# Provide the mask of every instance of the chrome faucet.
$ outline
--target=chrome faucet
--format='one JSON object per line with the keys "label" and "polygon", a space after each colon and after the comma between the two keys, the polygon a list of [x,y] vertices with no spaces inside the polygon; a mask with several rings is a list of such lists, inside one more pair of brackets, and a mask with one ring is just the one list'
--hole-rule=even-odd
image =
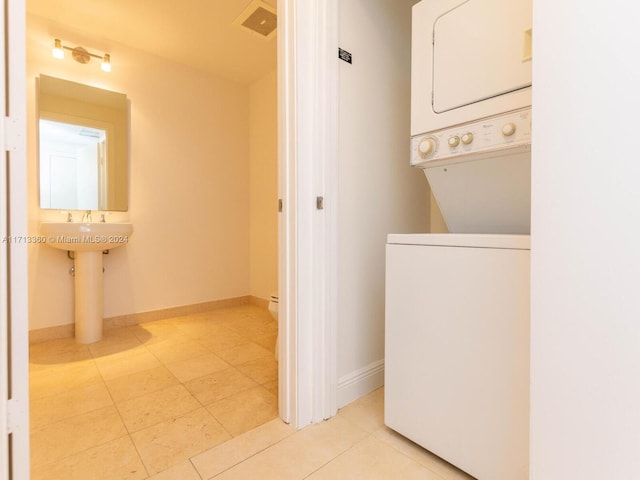
{"label": "chrome faucet", "polygon": [[91,222],[92,220],[91,214],[91,210],[87,210],[85,214],[83,215],[82,222]]}

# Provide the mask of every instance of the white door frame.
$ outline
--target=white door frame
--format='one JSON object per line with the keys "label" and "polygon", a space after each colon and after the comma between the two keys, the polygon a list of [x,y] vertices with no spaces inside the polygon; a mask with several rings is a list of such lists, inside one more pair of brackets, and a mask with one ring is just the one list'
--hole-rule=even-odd
{"label": "white door frame", "polygon": [[[279,140],[278,146],[279,196],[284,206],[279,217],[280,367],[280,413],[282,418],[296,428],[319,422],[334,415],[337,410],[336,326],[337,322],[337,159],[338,5],[338,0],[278,0],[278,98]],[[318,197],[324,197],[324,209],[317,208]]]}
{"label": "white door frame", "polygon": [[0,234],[3,238],[0,244],[0,353],[3,357],[0,361],[0,480],[29,479],[28,323],[27,276],[27,177],[26,154],[26,56],[25,27],[26,23],[25,0],[4,0],[0,14],[2,29],[0,44],[2,59],[0,63],[0,104],[3,108],[0,117],[0,143],[3,147],[2,164],[0,168]]}

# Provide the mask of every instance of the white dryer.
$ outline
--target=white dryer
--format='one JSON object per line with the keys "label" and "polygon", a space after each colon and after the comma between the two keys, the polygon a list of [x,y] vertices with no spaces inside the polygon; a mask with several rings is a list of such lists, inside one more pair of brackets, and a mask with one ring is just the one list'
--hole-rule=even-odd
{"label": "white dryer", "polygon": [[412,20],[412,36],[411,135],[414,136],[478,119],[530,106],[532,78],[531,70],[532,0],[424,0],[413,7]]}
{"label": "white dryer", "polygon": [[411,142],[411,165],[423,168],[450,233],[529,233],[530,215],[531,74],[532,0],[424,0],[413,7],[412,23]]}

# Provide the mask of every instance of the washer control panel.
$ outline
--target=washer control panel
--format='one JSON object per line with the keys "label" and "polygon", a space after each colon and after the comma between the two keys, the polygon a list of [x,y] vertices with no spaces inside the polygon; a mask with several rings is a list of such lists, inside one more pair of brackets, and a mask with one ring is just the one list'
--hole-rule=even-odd
{"label": "washer control panel", "polygon": [[440,130],[414,136],[411,140],[411,165],[425,167],[432,162],[450,159],[467,155],[523,145],[531,144],[531,107]]}

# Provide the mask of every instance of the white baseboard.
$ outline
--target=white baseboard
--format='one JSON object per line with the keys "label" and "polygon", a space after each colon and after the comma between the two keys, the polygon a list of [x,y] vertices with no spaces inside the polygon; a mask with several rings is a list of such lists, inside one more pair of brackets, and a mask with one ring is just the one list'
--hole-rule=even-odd
{"label": "white baseboard", "polygon": [[384,384],[384,359],[381,359],[353,372],[343,376],[338,379],[337,396],[337,403],[339,409],[378,388]]}

